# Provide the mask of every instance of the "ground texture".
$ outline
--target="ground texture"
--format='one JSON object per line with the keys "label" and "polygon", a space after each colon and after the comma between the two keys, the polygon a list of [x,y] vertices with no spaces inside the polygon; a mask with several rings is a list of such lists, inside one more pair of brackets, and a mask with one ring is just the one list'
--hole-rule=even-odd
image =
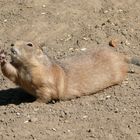
{"label": "ground texture", "polygon": [[[9,51],[11,43],[19,39],[37,42],[42,44],[44,50],[51,58],[59,59],[85,51],[96,46],[107,46],[110,40],[115,39],[117,43],[116,50],[131,56],[140,56],[140,18],[139,14],[140,10],[140,0],[57,0],[0,0],[0,48]],[[132,65],[130,67],[131,72],[123,83],[120,85],[109,88],[96,94],[69,101],[62,102],[58,102],[54,104],[36,104],[32,102],[34,99],[14,85],[0,73],[0,140],[81,140],[140,140],[140,68]]]}

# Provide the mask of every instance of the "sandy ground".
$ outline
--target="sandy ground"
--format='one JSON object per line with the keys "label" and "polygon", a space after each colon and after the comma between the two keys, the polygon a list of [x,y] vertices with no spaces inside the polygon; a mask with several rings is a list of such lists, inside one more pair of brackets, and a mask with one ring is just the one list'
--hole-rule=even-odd
{"label": "sandy ground", "polygon": [[[139,14],[140,10],[140,0],[0,0],[0,47],[8,51],[11,43],[19,39],[37,42],[42,44],[44,50],[51,58],[60,59],[69,55],[75,55],[88,49],[97,46],[99,47],[107,45],[111,39],[117,39],[117,50],[131,56],[140,56],[140,18]],[[130,68],[132,71],[121,85],[115,86],[93,95],[84,97],[70,101],[60,102],[53,104],[37,104],[33,103],[34,99],[20,89],[16,88],[13,84],[0,73],[0,140],[81,140],[140,140],[140,68],[136,66],[131,65]]]}

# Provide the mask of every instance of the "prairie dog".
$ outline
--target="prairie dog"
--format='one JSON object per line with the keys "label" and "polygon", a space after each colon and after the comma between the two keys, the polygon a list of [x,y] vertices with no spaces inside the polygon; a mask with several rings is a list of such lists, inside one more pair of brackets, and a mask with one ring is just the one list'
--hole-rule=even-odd
{"label": "prairie dog", "polygon": [[65,100],[74,98],[79,97],[83,95],[90,95],[110,86],[121,83],[124,79],[128,71],[128,62],[133,63],[132,59],[128,59],[122,55],[114,51],[109,48],[105,47],[93,49],[86,53],[81,55],[75,56],[61,60],[57,63],[58,62],[53,61],[45,54],[43,52],[40,47],[30,42],[22,41],[18,41],[12,45],[11,52],[11,58],[12,62],[10,63],[6,61],[4,52],[2,50],[0,54],[1,69],[4,75],[16,84],[20,86],[24,89],[30,94],[36,97],[37,101],[47,103],[53,100]]}

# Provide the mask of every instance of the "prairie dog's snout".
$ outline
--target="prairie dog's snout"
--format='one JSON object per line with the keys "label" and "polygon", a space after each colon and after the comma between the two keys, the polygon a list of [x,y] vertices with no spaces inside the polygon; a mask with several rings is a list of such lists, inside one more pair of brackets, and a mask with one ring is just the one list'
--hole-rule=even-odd
{"label": "prairie dog's snout", "polygon": [[13,47],[10,49],[13,54],[17,53],[16,52],[14,48]]}
{"label": "prairie dog's snout", "polygon": [[15,56],[20,54],[19,50],[17,50],[19,49],[13,46],[12,48],[11,46],[10,52],[11,50],[11,55]]}

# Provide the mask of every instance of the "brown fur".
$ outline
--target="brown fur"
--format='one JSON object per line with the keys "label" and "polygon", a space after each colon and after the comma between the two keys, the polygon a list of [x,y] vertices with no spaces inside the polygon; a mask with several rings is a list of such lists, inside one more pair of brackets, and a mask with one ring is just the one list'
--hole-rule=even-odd
{"label": "brown fur", "polygon": [[121,83],[124,79],[128,71],[128,65],[124,57],[116,52],[108,48],[97,48],[82,55],[75,56],[61,60],[57,63],[49,59],[42,51],[39,47],[32,44],[22,41],[17,41],[13,47],[11,56],[12,58],[12,63],[5,62],[1,63],[1,67],[3,74],[15,83],[37,98],[37,100],[46,103],[52,100],[63,100],[70,99],[84,95],[89,95],[97,92],[98,91],[113,85]]}

